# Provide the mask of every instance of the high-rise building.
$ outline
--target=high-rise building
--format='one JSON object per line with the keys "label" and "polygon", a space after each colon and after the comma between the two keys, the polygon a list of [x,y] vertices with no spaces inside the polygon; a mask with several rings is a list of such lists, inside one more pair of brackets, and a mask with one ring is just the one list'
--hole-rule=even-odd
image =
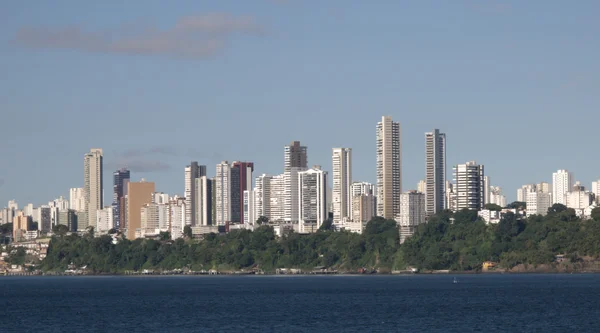
{"label": "high-rise building", "polygon": [[[418,192],[426,194],[426,184],[425,180],[420,180],[417,185],[417,190]],[[445,183],[444,181],[444,185],[445,187]],[[426,197],[427,199],[427,196]]]}
{"label": "high-rise building", "polygon": [[179,198],[172,201],[169,206],[170,208],[170,226],[171,238],[175,239],[179,238],[183,236],[183,230],[186,224],[185,214],[186,210],[185,198]]}
{"label": "high-rise building", "polygon": [[284,172],[288,171],[292,168],[307,168],[307,146],[301,146],[300,141],[292,141],[291,144],[284,147]]}
{"label": "high-rise building", "polygon": [[213,224],[212,207],[212,191],[213,189],[212,184],[212,180],[206,176],[201,177],[196,179],[196,183],[195,185],[196,191],[196,195],[195,197],[197,201],[196,206],[196,226],[207,226]]}
{"label": "high-rise building", "polygon": [[405,239],[413,235],[416,229],[419,224],[425,223],[426,213],[425,194],[415,191],[409,191],[400,195],[400,200],[401,212],[397,218],[397,222],[400,230],[400,243],[403,243]]}
{"label": "high-rise building", "polygon": [[196,191],[195,187],[196,179],[206,175],[206,170],[207,170],[205,165],[198,165],[198,162],[194,161],[189,165],[185,167],[185,194],[184,192],[186,203],[185,208],[186,210],[185,215],[186,225],[196,226],[195,219],[197,214],[196,209],[196,204],[197,200],[195,196]]}
{"label": "high-rise building", "polygon": [[593,203],[594,195],[590,192],[585,190],[585,186],[582,186],[580,182],[576,182],[571,191],[566,193],[566,207],[570,208],[582,210],[588,207]]}
{"label": "high-rise building", "polygon": [[573,178],[572,173],[566,170],[559,170],[553,174],[552,193],[553,204],[561,204],[566,205],[566,194],[572,189],[573,185]]}
{"label": "high-rise building", "polygon": [[222,226],[231,221],[231,168],[228,161],[224,161],[219,164],[217,164],[216,169],[215,181],[213,185],[216,196],[214,203],[215,207],[215,222],[217,226]]}
{"label": "high-rise building", "polygon": [[271,182],[272,176],[264,174],[256,177],[255,184],[254,213],[257,218],[263,216],[271,219],[270,212],[270,202]]}
{"label": "high-rise building", "polygon": [[58,219],[57,224],[61,224],[66,226],[68,227],[68,231],[72,232],[76,232],[77,230],[77,216],[76,211],[72,209],[67,209],[69,210],[63,210],[59,211]]}
{"label": "high-rise building", "polygon": [[52,229],[51,207],[44,205],[44,206],[40,206],[38,209],[39,213],[38,225],[38,229],[42,232],[47,233],[51,231]]}
{"label": "high-rise building", "polygon": [[298,172],[298,190],[299,204],[298,208],[299,214],[299,226],[300,232],[305,232],[316,231],[327,218],[327,200],[326,196],[327,182],[327,172],[317,167],[304,171]]}
{"label": "high-rise building", "polygon": [[154,182],[147,182],[143,179],[139,182],[128,182],[127,195],[127,231],[126,235],[128,239],[132,240],[136,238],[136,231],[141,231],[141,208],[145,205],[151,203],[153,195],[156,191]]}
{"label": "high-rise building", "polygon": [[502,189],[501,187],[494,186],[490,186],[489,189],[489,193],[490,199],[489,197],[488,203],[493,204],[495,204],[501,207],[506,207],[506,198],[503,194]]}
{"label": "high-rise building", "polygon": [[598,203],[600,203],[600,178],[599,180],[592,182],[591,192],[593,193],[595,197],[595,201]]}
{"label": "high-rise building", "polygon": [[70,191],[69,203],[69,207],[75,211],[85,211],[85,200],[84,189],[82,188],[71,188]]}
{"label": "high-rise building", "polygon": [[[286,193],[286,181],[285,174],[273,176],[270,180],[269,199],[269,216],[266,216],[272,221],[284,221],[286,212],[286,195],[290,193]],[[293,187],[297,189],[297,185]],[[297,194],[294,196],[297,197]]]}
{"label": "high-rise building", "polygon": [[548,210],[552,205],[552,196],[550,193],[546,193],[538,191],[531,191],[527,193],[526,208],[527,206],[526,214],[528,217],[534,215],[539,215],[543,216],[547,214]]}
{"label": "high-rise building", "polygon": [[24,240],[26,234],[30,227],[31,217],[27,216],[21,210],[14,216],[13,223],[13,241],[18,242]]}
{"label": "high-rise building", "polygon": [[375,215],[374,195],[370,194],[360,194],[353,196],[353,202],[352,207],[353,211],[352,216],[352,222],[361,222],[365,223],[370,221]]}
{"label": "high-rise building", "polygon": [[484,198],[484,205],[490,203],[490,189],[491,185],[490,180],[488,176],[484,176],[483,179]]}
{"label": "high-rise building", "polygon": [[243,223],[246,225],[253,225],[258,218],[255,214],[255,206],[254,202],[256,194],[256,190],[245,190],[243,194],[243,213],[244,218]]}
{"label": "high-rise building", "polygon": [[299,217],[298,206],[298,172],[307,170],[307,147],[301,145],[300,141],[293,141],[290,145],[284,146],[284,170],[283,177],[284,181],[283,212],[284,214],[283,219],[287,221],[298,221]]}
{"label": "high-rise building", "polygon": [[124,204],[124,186],[126,186],[126,180],[130,180],[130,170],[123,168],[113,172],[113,198],[112,202],[113,214],[112,219],[114,228],[119,229],[121,228],[121,224],[123,213],[122,205]]}
{"label": "high-rise building", "polygon": [[333,186],[332,190],[333,220],[335,224],[345,219],[350,219],[352,215],[352,195],[351,191],[352,183],[352,152],[351,148],[333,148],[332,158],[333,170],[332,168]]}
{"label": "high-rise building", "polygon": [[108,206],[104,208],[97,211],[97,221],[95,227],[95,232],[99,234],[105,234],[115,226],[114,218],[115,216],[114,206]]}
{"label": "high-rise building", "polygon": [[517,189],[517,201],[520,202],[527,202],[528,194],[530,192],[532,192],[536,190],[536,185],[534,184],[527,184],[520,187],[522,188]]}
{"label": "high-rise building", "polygon": [[454,173],[456,190],[454,194],[456,199],[456,210],[468,209],[471,210],[483,210],[485,203],[485,193],[484,170],[484,165],[478,165],[475,161],[471,161],[464,164],[460,164],[454,167]]}
{"label": "high-rise building", "polygon": [[244,217],[243,192],[247,190],[252,191],[252,173],[254,169],[254,164],[251,162],[245,162],[233,161],[231,168],[231,216],[230,221],[239,223],[244,221]]}
{"label": "high-rise building", "polygon": [[89,226],[94,226],[97,220],[96,211],[103,208],[103,154],[102,149],[91,149],[89,153],[85,154],[84,159],[84,185],[85,209],[88,219],[87,221],[82,221],[78,220],[78,229],[84,230]]}
{"label": "high-rise building", "polygon": [[401,147],[401,131],[399,122],[394,122],[390,116],[384,116],[377,126],[377,215],[389,219],[393,219],[400,214],[400,195],[402,192],[402,170]]}
{"label": "high-rise building", "polygon": [[426,194],[426,215],[430,216],[444,210],[446,198],[445,192],[446,182],[446,137],[445,133],[440,133],[439,129],[435,129],[431,132],[425,133],[426,149],[426,156],[425,191],[419,191]]}

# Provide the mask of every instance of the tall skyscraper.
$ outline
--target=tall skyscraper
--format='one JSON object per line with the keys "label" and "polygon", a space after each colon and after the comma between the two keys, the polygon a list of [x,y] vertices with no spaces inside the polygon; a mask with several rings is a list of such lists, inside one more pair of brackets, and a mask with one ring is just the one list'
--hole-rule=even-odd
{"label": "tall skyscraper", "polygon": [[430,216],[444,210],[446,198],[445,192],[446,182],[446,135],[435,128],[432,132],[425,133],[426,143],[426,168],[425,191],[426,215]]}
{"label": "tall skyscraper", "polygon": [[212,207],[212,180],[206,176],[201,177],[196,179],[196,196],[197,201],[196,206],[196,217],[195,221],[197,226],[207,226],[213,224]]}
{"label": "tall skyscraper", "polygon": [[488,176],[484,176],[483,180],[484,184],[484,205],[490,203],[490,189],[491,185],[490,180]]}
{"label": "tall skyscraper", "polygon": [[288,171],[292,168],[304,168],[306,171],[307,165],[307,146],[301,146],[300,141],[292,141],[291,144],[284,147],[284,172]]}
{"label": "tall skyscraper", "polygon": [[194,161],[189,165],[185,167],[185,203],[186,201],[185,210],[185,217],[186,225],[196,226],[195,219],[197,214],[196,211],[196,206],[197,200],[195,196],[196,191],[195,187],[196,179],[206,175],[206,166],[202,165],[198,165],[198,162]]}
{"label": "tall skyscraper", "polygon": [[591,192],[593,193],[595,197],[595,201],[598,203],[600,203],[600,178],[599,180],[592,182]]}
{"label": "tall skyscraper", "polygon": [[284,171],[283,175],[284,183],[283,210],[284,216],[284,220],[289,221],[299,221],[298,202],[298,172],[307,170],[307,146],[301,146],[300,141],[294,141],[289,145],[284,147]]}
{"label": "tall skyscraper", "polygon": [[112,205],[113,211],[112,220],[114,225],[112,227],[119,229],[121,228],[121,221],[124,220],[123,215],[124,211],[122,207],[124,203],[124,183],[126,187],[126,183],[125,180],[130,180],[130,171],[127,169],[121,169],[113,172],[113,198]]}
{"label": "tall skyscraper", "polygon": [[85,230],[88,226],[92,226],[96,225],[97,219],[97,211],[103,208],[103,154],[102,149],[91,149],[90,152],[84,155],[84,183],[85,209],[87,217],[86,221],[78,221],[78,230]]}
{"label": "tall skyscraper", "polygon": [[455,185],[456,191],[454,194],[456,202],[456,210],[458,211],[463,209],[476,210],[483,210],[485,203],[485,193],[484,170],[484,165],[478,165],[475,161],[471,161],[464,164],[460,164],[454,167]]}
{"label": "tall skyscraper", "polygon": [[352,195],[351,191],[352,183],[352,148],[333,148],[332,159],[333,167],[332,171],[333,181],[332,195],[333,211],[333,221],[337,223],[345,219],[350,219],[352,215]]}
{"label": "tall skyscraper", "polygon": [[399,122],[394,122],[390,116],[383,116],[381,121],[377,125],[377,215],[389,219],[395,219],[400,213],[400,195],[402,192],[402,170],[401,147],[401,131]]}
{"label": "tall skyscraper", "polygon": [[315,227],[310,230],[315,230],[319,228],[323,222],[327,219],[327,200],[326,196],[327,182],[327,172],[321,170],[317,167],[304,171],[298,172],[298,190],[299,204],[298,209],[299,213],[300,231],[304,232],[308,231],[306,225],[312,225]]}
{"label": "tall skyscraper", "polygon": [[561,204],[566,205],[566,194],[572,189],[573,185],[573,178],[572,173],[566,170],[559,170],[553,174],[552,195],[553,204]]}
{"label": "tall skyscraper", "polygon": [[215,221],[217,226],[221,226],[231,221],[231,168],[227,160],[216,165],[216,171],[215,180],[213,184],[215,195],[215,201],[213,201],[215,208]]}
{"label": "tall skyscraper", "polygon": [[527,217],[534,215],[539,215],[543,216],[547,214],[548,210],[552,205],[552,195],[549,193],[545,193],[540,191],[532,190],[534,191],[527,192],[527,196],[526,203],[527,208],[526,213]]}
{"label": "tall skyscraper", "polygon": [[243,193],[247,190],[252,191],[252,173],[254,169],[254,164],[251,162],[245,162],[233,161],[231,168],[231,221],[234,222],[240,223],[244,221],[244,216]]}
{"label": "tall skyscraper", "polygon": [[155,182],[147,182],[143,179],[139,182],[127,182],[127,231],[126,235],[128,239],[132,240],[136,238],[136,231],[141,231],[141,210],[143,206],[152,202],[153,195],[155,192]]}

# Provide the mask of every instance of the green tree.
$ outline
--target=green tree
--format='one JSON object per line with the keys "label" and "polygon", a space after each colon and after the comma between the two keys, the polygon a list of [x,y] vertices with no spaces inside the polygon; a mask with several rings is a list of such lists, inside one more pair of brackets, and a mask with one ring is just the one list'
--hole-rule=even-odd
{"label": "green tree", "polygon": [[526,209],[526,202],[516,201],[513,202],[507,205],[507,208],[512,209]]}
{"label": "green tree", "polygon": [[184,236],[190,239],[194,238],[193,237],[193,233],[192,232],[191,226],[187,225],[184,227],[183,234]]}
{"label": "green tree", "polygon": [[557,204],[553,204],[548,210],[548,214],[557,214],[566,211],[568,208],[566,206],[562,204],[556,203]]}
{"label": "green tree", "polygon": [[328,219],[324,221],[319,228],[319,231],[330,231],[334,230],[333,222],[332,219]]}
{"label": "green tree", "polygon": [[170,232],[166,231],[167,232],[160,232],[159,237],[161,241],[166,241],[171,239],[171,235]]}
{"label": "green tree", "polygon": [[57,224],[52,227],[52,232],[57,235],[62,236],[66,235],[69,230],[67,226],[62,224]]}
{"label": "green tree", "polygon": [[597,221],[600,221],[600,207],[597,207],[593,209],[591,213],[591,218]]}
{"label": "green tree", "polygon": [[269,218],[265,216],[259,216],[257,220],[256,219],[256,223],[259,225],[266,224],[269,222]]}
{"label": "green tree", "polygon": [[501,211],[503,208],[497,204],[489,203],[484,206],[485,209],[493,211]]}

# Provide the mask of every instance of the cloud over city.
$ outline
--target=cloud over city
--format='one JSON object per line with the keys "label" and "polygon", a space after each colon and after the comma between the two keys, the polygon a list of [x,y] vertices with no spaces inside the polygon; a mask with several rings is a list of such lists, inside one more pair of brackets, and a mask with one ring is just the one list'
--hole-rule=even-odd
{"label": "cloud over city", "polygon": [[164,56],[191,58],[202,58],[212,56],[221,52],[225,49],[233,36],[238,35],[260,36],[264,34],[264,27],[256,22],[252,16],[236,16],[226,13],[207,13],[181,17],[170,27],[161,29],[155,25],[133,25],[105,31],[88,31],[79,26],[69,26],[57,28],[51,27],[22,27],[16,32],[13,42],[19,46],[37,49],[68,49],[96,53],[105,53],[131,55]]}

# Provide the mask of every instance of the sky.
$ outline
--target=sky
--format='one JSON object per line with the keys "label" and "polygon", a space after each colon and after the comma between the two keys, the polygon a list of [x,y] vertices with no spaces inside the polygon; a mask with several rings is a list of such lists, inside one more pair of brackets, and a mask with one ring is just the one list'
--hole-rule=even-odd
{"label": "sky", "polygon": [[280,174],[283,169],[283,146],[296,139],[308,147],[308,163],[331,171],[331,149],[336,146],[353,148],[353,179],[359,181],[376,182],[376,123],[386,114],[402,124],[403,190],[415,189],[425,172],[425,132],[438,128],[447,135],[448,179],[452,180],[451,166],[473,160],[483,165],[493,185],[502,187],[509,202],[516,199],[516,189],[524,184],[551,181],[552,172],[567,168],[586,186],[600,177],[597,149],[600,96],[600,20],[600,2],[468,0],[446,1],[257,0],[249,1],[145,1],[4,0],[0,14],[0,207],[15,198],[22,207],[25,203],[44,204],[61,195],[67,197],[71,187],[83,187],[83,155],[92,148],[103,148],[105,205],[111,200],[113,170],[128,165],[134,181],[144,179],[156,182],[158,190],[171,194],[184,194],[184,167],[194,160],[207,166],[210,177],[221,160],[255,161],[255,174]]}

